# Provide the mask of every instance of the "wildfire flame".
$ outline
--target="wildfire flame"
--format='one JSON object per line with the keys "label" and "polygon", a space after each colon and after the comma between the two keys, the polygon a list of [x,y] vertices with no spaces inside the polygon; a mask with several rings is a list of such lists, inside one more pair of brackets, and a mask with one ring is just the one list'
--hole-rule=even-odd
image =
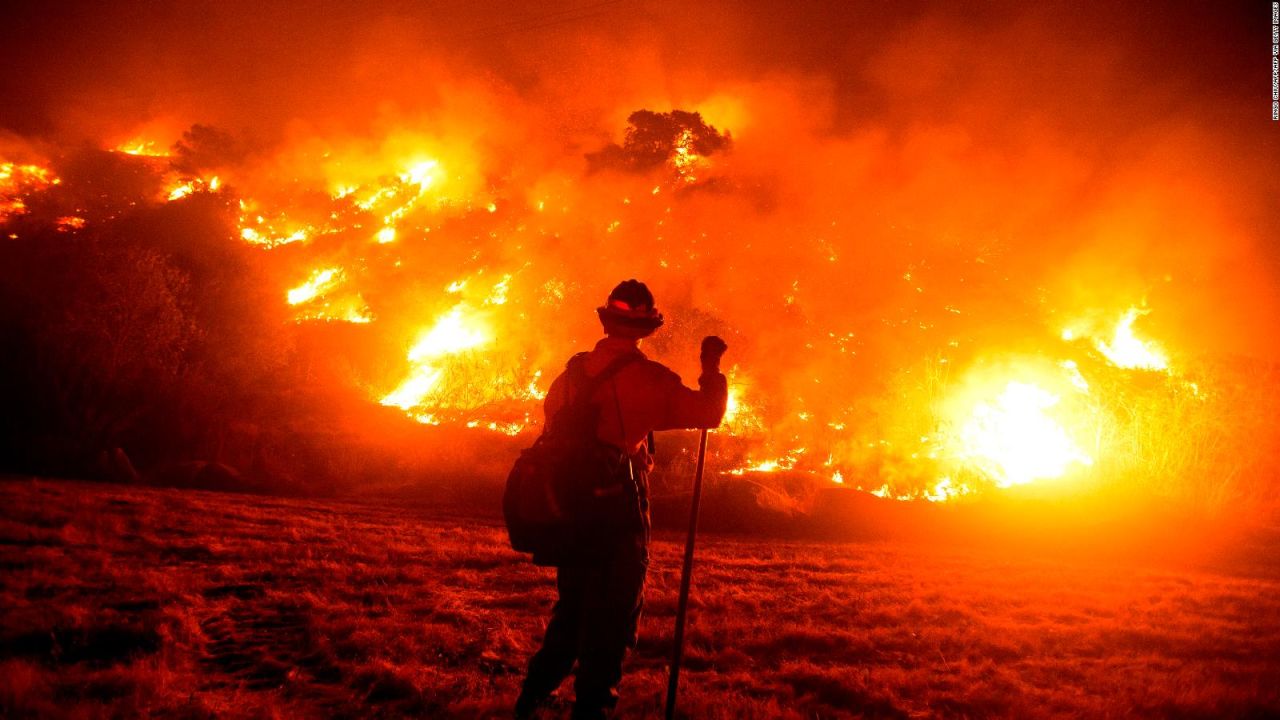
{"label": "wildfire flame", "polygon": [[166,196],[169,201],[176,201],[187,197],[196,192],[216,192],[221,186],[221,180],[217,175],[208,179],[198,178],[187,179],[172,186],[168,189]]}
{"label": "wildfire flame", "polygon": [[705,160],[693,150],[694,137],[691,130],[685,129],[676,142],[671,161],[675,170],[682,180],[688,183],[693,183],[697,181],[696,172],[705,165]]}
{"label": "wildfire flame", "polygon": [[[1131,307],[1120,316],[1113,327],[1104,333],[1085,333],[1092,338],[1094,347],[1115,366],[1120,368],[1156,371],[1167,371],[1169,367],[1167,358],[1161,348],[1156,343],[1139,338],[1134,332],[1133,325],[1137,319],[1149,313],[1149,310]],[[1066,328],[1062,334],[1062,339],[1069,341],[1075,340],[1081,332],[1075,328]]]}
{"label": "wildfire flame", "polygon": [[[910,490],[884,483],[866,491],[883,498],[944,502],[977,492],[966,471],[1002,488],[1063,477],[1074,469],[1090,467],[1094,460],[1077,446],[1070,413],[1061,413],[1061,392],[1089,393],[1089,384],[1074,359],[1056,362],[1061,374],[1050,382],[991,377],[975,396],[971,387],[963,411],[952,410],[949,422],[955,432],[923,435],[909,457],[936,464],[938,474]],[[405,354],[408,370],[400,383],[378,400],[425,424],[455,423],[515,435],[531,424],[531,405],[546,395],[538,386],[543,371],[534,368],[523,380],[486,390],[488,398],[526,403],[523,420],[456,417],[443,411],[464,406],[442,386],[443,377],[464,370],[467,386],[483,386],[490,383],[477,369],[490,361],[485,356],[498,335],[498,313],[505,311],[512,293],[513,273],[502,274],[486,288],[476,286],[484,271],[448,283],[443,294],[460,296],[453,306],[420,332]],[[348,233],[383,246],[395,243],[412,218],[421,233],[431,232],[418,208],[445,178],[440,161],[420,158],[401,163],[402,172],[343,182],[324,196],[330,204],[307,221],[265,210],[262,203],[250,197],[239,198],[239,236],[247,243],[267,249]],[[368,323],[375,319],[342,266],[331,265],[310,270],[305,281],[283,292],[288,304],[297,308],[296,320]],[[1131,306],[1106,330],[1064,330],[1063,341],[1085,337],[1116,368],[1167,371],[1168,362],[1160,346],[1136,336],[1133,324],[1148,311]],[[809,473],[843,485],[849,466],[820,444],[821,454],[807,453],[801,438],[813,439],[811,430],[805,430],[790,449],[775,446],[771,457],[748,456],[726,473],[734,476],[788,472]],[[760,406],[751,399],[753,383],[734,367],[722,432],[743,437],[763,436],[769,426]],[[37,165],[0,164],[0,188],[9,212],[22,212],[24,195],[59,181],[52,172]],[[669,164],[680,180],[691,184],[707,161],[692,150],[693,137],[687,130],[678,141]],[[222,188],[220,176],[179,178],[165,190],[170,202]],[[805,428],[827,427],[836,437],[848,431],[845,420],[824,418],[803,410],[791,421]],[[116,152],[160,158],[153,144],[139,141],[117,146]],[[566,282],[553,279],[544,284],[544,302],[558,303],[565,299]],[[56,221],[63,231],[84,228],[85,218],[64,215]],[[843,354],[854,336],[832,334]],[[476,206],[487,213],[497,213],[497,204],[491,201]],[[544,213],[546,198],[538,197],[535,208]],[[631,197],[624,197],[623,207],[634,207]],[[474,359],[460,365],[456,360],[465,355]]]}
{"label": "wildfire flame", "polygon": [[758,433],[765,428],[758,408],[749,399],[751,384],[735,364],[726,373],[729,380],[726,411],[721,424],[724,432],[737,435],[749,435]]}
{"label": "wildfire flame", "polygon": [[1153,343],[1139,339],[1134,333],[1133,325],[1137,318],[1147,313],[1136,308],[1130,308],[1121,318],[1115,327],[1114,332],[1110,341],[1097,341],[1096,346],[1109,360],[1119,367],[1150,370],[1165,370],[1169,367],[1167,360],[1157,346]]}
{"label": "wildfire flame", "polygon": [[1091,465],[1093,461],[1078,448],[1069,435],[1048,411],[1059,403],[1059,397],[1033,384],[1011,380],[994,400],[978,404],[960,431],[961,457],[971,462],[995,480],[999,488],[1021,485],[1040,479],[1060,478],[1074,464]]}
{"label": "wildfire flame", "polygon": [[780,458],[765,460],[749,464],[743,467],[733,469],[727,472],[732,475],[744,475],[748,473],[769,473],[781,470],[792,470],[800,458],[805,452],[805,448],[796,448]]}
{"label": "wildfire flame", "polygon": [[[948,501],[961,496],[970,494],[974,492],[973,488],[962,483],[956,483],[950,477],[944,476],[929,486],[917,492],[895,494],[888,483],[882,485],[867,492],[877,497],[902,501],[909,501],[921,499],[936,503]],[[832,481],[843,485],[843,476],[838,472]]]}
{"label": "wildfire flame", "polygon": [[159,158],[170,157],[170,153],[165,149],[157,147],[157,142],[153,140],[135,138],[135,139],[122,143],[115,148],[116,152],[135,156]]}
{"label": "wildfire flame", "polygon": [[52,170],[35,164],[22,164],[10,162],[0,162],[0,223],[7,222],[10,218],[27,213],[27,198],[54,185],[59,185],[61,181]]}
{"label": "wildfire flame", "polygon": [[481,320],[463,304],[459,304],[442,316],[428,329],[422,333],[409,350],[407,358],[412,367],[410,374],[398,387],[380,400],[383,405],[394,406],[406,411],[424,405],[443,372],[438,362],[443,358],[482,346],[491,341],[491,333]]}
{"label": "wildfire flame", "polygon": [[327,268],[314,271],[307,281],[287,292],[287,300],[290,305],[297,305],[309,302],[323,295],[343,282],[344,278],[343,271],[339,268]]}
{"label": "wildfire flame", "polygon": [[87,222],[84,217],[72,216],[64,216],[56,219],[55,223],[59,231],[65,232],[69,232],[82,229],[86,226]]}
{"label": "wildfire flame", "polygon": [[[424,424],[449,424],[515,435],[538,421],[531,419],[566,345],[585,339],[558,327],[554,347],[544,354],[523,330],[584,299],[586,280],[571,264],[584,253],[583,237],[607,236],[611,242],[653,241],[652,270],[678,277],[705,271],[727,247],[758,264],[774,258],[758,249],[773,243],[725,220],[723,212],[755,183],[730,174],[707,181],[726,166],[686,128],[648,175],[611,170],[591,177],[594,195],[560,176],[527,176],[433,138],[403,137],[326,142],[293,173],[293,155],[263,165],[291,170],[264,180],[253,166],[189,166],[144,160],[167,155],[152,141],[136,140],[99,149],[145,159],[113,158],[113,163],[146,166],[165,190],[152,201],[182,201],[199,193],[219,192],[241,239],[273,274],[272,296],[289,304],[292,320],[367,324],[387,316],[370,335],[406,332],[401,367],[359,360],[352,387]],[[912,310],[897,317],[893,302],[875,320],[822,300],[809,284],[843,282],[849,269],[834,266],[858,244],[839,215],[787,239],[786,259],[813,249],[811,264],[761,274],[750,318],[769,316],[767,300],[806,326],[803,342],[786,346],[767,340],[740,357],[756,378],[731,367],[728,407],[719,432],[734,439],[712,467],[728,475],[773,474],[776,482],[806,475],[820,482],[855,485],[863,477],[871,494],[889,499],[945,502],[987,490],[1084,475],[1087,469],[1110,458],[1082,401],[1101,403],[1112,383],[1135,379],[1127,370],[1169,371],[1165,349],[1134,331],[1146,307],[1066,308],[1070,318],[1088,317],[1054,338],[1055,325],[1033,347],[1026,336],[1030,323],[1015,326],[1024,337],[994,337],[991,346],[956,348],[981,336],[982,324],[961,324],[943,338],[904,343],[905,353],[878,357],[867,326],[880,322],[897,334],[936,333],[941,323],[971,312],[959,285],[943,296],[942,283],[913,257],[891,275],[906,281]],[[902,402],[904,421],[870,402],[858,382],[881,383],[870,371],[936,352],[957,377],[986,362],[1000,362],[1003,341],[1037,355],[1038,368],[993,372],[964,383],[939,376],[931,389]],[[718,291],[705,316],[652,343],[664,363],[689,346],[693,329],[759,336],[741,310],[753,287],[728,300]],[[31,193],[60,181],[40,165],[0,164],[0,221],[25,211]],[[69,235],[105,222],[90,209],[69,206],[50,216]],[[432,312],[405,326],[395,312],[421,304]],[[805,359],[785,364],[777,347],[801,347]],[[620,268],[591,254],[593,272]],[[317,331],[318,343],[350,332]],[[702,307],[708,298],[694,296],[683,309]],[[934,303],[934,316],[915,307],[915,302]],[[1095,439],[1086,454],[1078,440]],[[761,207],[774,205],[762,190]]]}
{"label": "wildfire flame", "polygon": [[730,386],[728,390],[725,413],[722,421],[727,424],[732,424],[736,420],[743,409],[743,404],[740,398],[741,391],[736,386]]}
{"label": "wildfire flame", "polygon": [[296,230],[286,235],[266,235],[253,227],[242,227],[239,234],[243,240],[252,244],[261,246],[268,249],[287,244],[304,241],[308,238],[308,232],[304,229]]}

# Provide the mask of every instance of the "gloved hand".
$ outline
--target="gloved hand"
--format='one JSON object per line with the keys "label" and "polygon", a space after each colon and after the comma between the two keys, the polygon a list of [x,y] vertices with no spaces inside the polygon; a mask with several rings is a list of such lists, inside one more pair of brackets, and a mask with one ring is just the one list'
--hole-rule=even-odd
{"label": "gloved hand", "polygon": [[712,373],[719,372],[719,365],[721,357],[727,349],[727,345],[724,340],[717,336],[706,336],[701,345],[700,359],[703,371]]}

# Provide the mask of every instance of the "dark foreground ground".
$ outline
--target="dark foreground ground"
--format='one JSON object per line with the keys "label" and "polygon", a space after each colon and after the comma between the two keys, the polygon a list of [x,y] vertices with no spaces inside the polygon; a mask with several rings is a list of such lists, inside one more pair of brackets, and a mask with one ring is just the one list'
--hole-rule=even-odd
{"label": "dark foreground ground", "polygon": [[[371,716],[504,717],[553,599],[550,574],[509,551],[501,528],[489,521],[444,517],[421,509],[47,481],[9,480],[0,483],[0,711],[4,717],[367,717]],[[700,547],[681,707],[692,718],[1156,716],[1280,716],[1280,579],[1260,557],[1277,557],[1280,541],[1189,564],[1122,562],[925,543],[810,544],[707,537]],[[659,716],[679,573],[679,546],[672,535],[657,541],[640,646],[630,659],[621,712],[626,718]]]}

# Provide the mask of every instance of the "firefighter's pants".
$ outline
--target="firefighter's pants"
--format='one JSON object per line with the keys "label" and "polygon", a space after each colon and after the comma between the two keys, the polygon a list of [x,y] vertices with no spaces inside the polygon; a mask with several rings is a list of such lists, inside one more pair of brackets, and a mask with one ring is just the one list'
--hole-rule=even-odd
{"label": "firefighter's pants", "polygon": [[616,689],[622,677],[622,665],[627,649],[635,646],[637,627],[643,603],[642,594],[648,560],[646,543],[626,543],[611,557],[558,567],[557,582],[558,595],[541,649],[531,659],[522,694],[526,699],[538,700],[555,691],[576,663],[574,717],[598,717],[617,704]]}

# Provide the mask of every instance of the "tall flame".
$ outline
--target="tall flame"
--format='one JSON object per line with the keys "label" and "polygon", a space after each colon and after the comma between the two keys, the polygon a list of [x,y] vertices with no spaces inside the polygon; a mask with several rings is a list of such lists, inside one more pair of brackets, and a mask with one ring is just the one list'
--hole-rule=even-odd
{"label": "tall flame", "polygon": [[437,320],[432,327],[422,333],[408,352],[407,357],[412,367],[409,376],[394,390],[382,398],[381,404],[407,410],[423,405],[444,371],[438,366],[438,361],[442,358],[487,344],[492,338],[488,329],[478,317],[469,313],[465,305],[459,304]]}
{"label": "tall flame", "polygon": [[1136,319],[1147,312],[1131,307],[1120,319],[1116,325],[1111,340],[1096,340],[1097,349],[1114,364],[1124,368],[1154,370],[1165,370],[1169,367],[1167,360],[1156,344],[1142,340],[1134,334],[1133,325]]}
{"label": "tall flame", "polygon": [[1122,314],[1113,327],[1103,329],[1085,324],[1083,332],[1078,326],[1065,328],[1060,336],[1067,341],[1076,340],[1082,335],[1091,339],[1094,347],[1113,365],[1120,368],[1159,371],[1168,371],[1168,359],[1158,344],[1139,338],[1134,331],[1134,324],[1138,318],[1147,314],[1149,310],[1131,307]]}

